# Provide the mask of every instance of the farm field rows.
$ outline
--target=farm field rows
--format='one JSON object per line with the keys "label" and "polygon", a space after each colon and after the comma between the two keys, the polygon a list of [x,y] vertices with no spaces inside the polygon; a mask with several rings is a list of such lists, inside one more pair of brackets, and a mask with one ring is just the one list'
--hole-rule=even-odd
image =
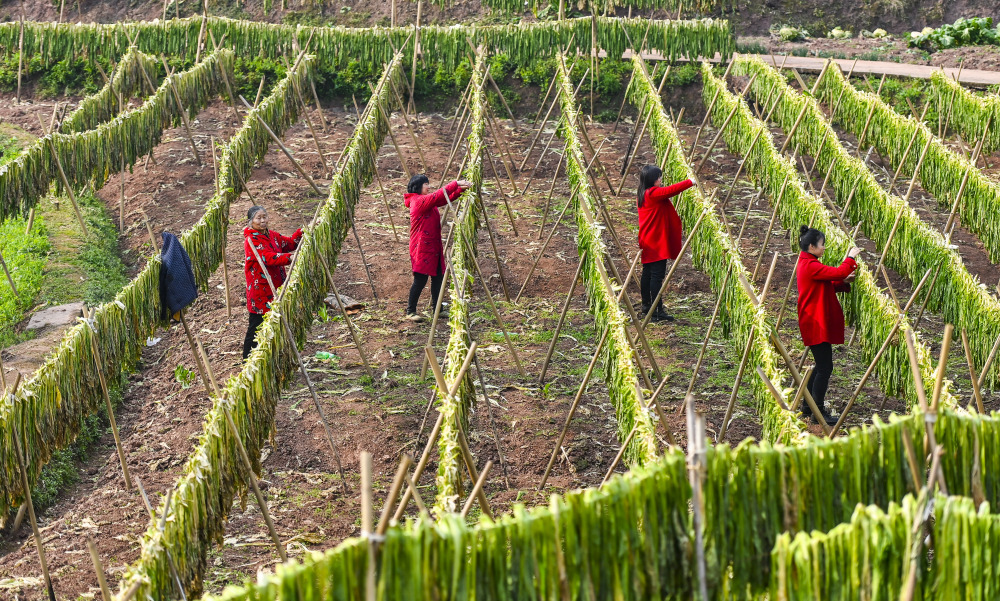
{"label": "farm field rows", "polygon": [[[978,183],[970,203],[990,207],[993,171],[962,162],[951,138],[931,143],[938,168],[912,181],[906,170],[887,195],[892,166],[878,155],[890,133],[862,128],[857,139],[829,117],[837,96],[797,113],[802,97],[786,75],[741,59],[728,74],[704,64],[681,117],[660,92],[664,66],[624,60],[621,123],[586,111],[588,67],[551,48],[551,84],[542,105],[511,108],[494,93],[489,57],[514,41],[527,53],[545,38],[572,46],[581,24],[487,30],[462,49],[456,31],[430,33],[430,50],[469,70],[467,94],[444,110],[408,110],[411,53],[379,49],[369,94],[314,104],[310,89],[345,32],[246,25],[213,20],[242,44],[308,45],[318,31],[318,57],[303,50],[287,59],[288,72],[245,108],[226,90],[238,72],[219,70],[212,100],[148,140],[154,161],[126,136],[87,145],[77,165],[135,162],[130,174],[74,175],[77,185],[93,178],[109,215],[125,214],[120,242],[134,290],[98,308],[98,332],[79,324],[66,335],[113,353],[101,376],[122,393],[115,411],[125,462],[151,499],[152,517],[126,481],[110,431],[77,463],[82,476],[36,513],[56,597],[101,596],[88,547],[91,538],[118,599],[195,597],[306,599],[312,581],[318,598],[361,599],[375,582],[382,598],[538,596],[549,598],[589,589],[595,598],[697,597],[696,554],[708,554],[706,584],[712,599],[734,590],[761,599],[770,591],[807,599],[814,577],[806,570],[781,569],[812,553],[867,558],[850,528],[883,528],[895,537],[861,586],[887,573],[893,595],[904,589],[916,520],[937,511],[933,534],[951,542],[964,529],[993,550],[998,518],[972,505],[1000,499],[999,402],[993,366],[975,396],[961,334],[969,335],[973,377],[994,354],[1000,320],[989,249],[991,226],[959,211],[954,233],[944,236],[950,204],[924,193],[961,166]],[[853,243],[864,249],[860,274],[843,301],[853,343],[838,348],[829,401],[840,412],[874,358],[881,357],[834,438],[795,409],[803,349],[795,318],[792,230],[811,220],[825,232],[833,265]],[[3,427],[6,524],[24,501],[15,449],[30,435],[28,476],[34,481],[53,451],[72,443],[79,418],[105,408],[95,368],[68,344],[60,352],[80,366],[45,406],[37,393],[13,395]],[[666,184],[693,176],[696,186],[675,200],[687,241],[663,298],[675,322],[639,324],[634,172],[643,164],[661,164]],[[409,214],[401,200],[412,173],[427,173],[434,188],[457,177],[474,185],[445,212],[447,316],[416,323],[403,318],[409,279]],[[255,203],[267,206],[277,232],[305,231],[285,284],[258,332],[259,346],[244,363],[238,352],[245,322],[243,213]],[[203,291],[178,324],[160,319],[154,281],[161,268],[148,237],[161,231],[181,233]],[[32,529],[23,523],[0,545],[0,573],[26,598],[45,598]],[[5,214],[23,213],[53,192],[63,166],[37,160],[31,174],[0,167]],[[726,46],[715,22],[658,23],[654,42],[676,54]],[[917,584],[925,598],[950,598],[938,583],[958,579],[945,548],[927,560]],[[588,22],[586,36],[630,48],[645,22]],[[162,43],[188,55],[197,20],[166,26]],[[11,103],[2,117],[33,133],[36,110]],[[328,297],[331,285],[360,304],[347,322]],[[1000,587],[980,562],[966,590]],[[945,367],[937,369],[946,322],[957,326]],[[415,501],[397,470],[418,462]],[[92,45],[85,25],[48,50],[57,56],[75,36]],[[711,446],[702,449],[691,420],[702,415]],[[832,68],[816,83],[839,92]],[[852,559],[828,568],[846,580]],[[896,206],[911,205],[896,234]],[[865,99],[850,105],[852,130]],[[423,370],[428,351],[443,370]],[[896,235],[882,272],[878,256]]]}

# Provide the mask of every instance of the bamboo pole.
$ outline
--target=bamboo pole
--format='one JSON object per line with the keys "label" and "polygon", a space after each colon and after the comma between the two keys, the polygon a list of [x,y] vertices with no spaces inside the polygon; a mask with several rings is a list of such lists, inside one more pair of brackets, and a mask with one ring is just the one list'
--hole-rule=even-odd
{"label": "bamboo pole", "polygon": [[[771,343],[778,351],[792,376],[795,385],[800,386],[803,380],[794,362],[791,358],[786,348],[773,330],[768,336]],[[830,428],[827,424],[823,415],[807,387],[803,390],[805,398],[813,414],[825,435],[829,435]]]}
{"label": "bamboo pole", "polygon": [[[406,114],[406,109],[398,90],[391,80],[389,86],[400,108],[402,117],[412,142],[417,149],[419,158],[424,171],[428,171],[427,163],[412,126]],[[369,81],[369,85],[374,95],[374,90]]]}
{"label": "bamboo pole", "polygon": [[693,490],[692,500],[695,536],[695,553],[699,593],[699,600],[708,601],[704,534],[705,526],[704,504],[702,482],[706,469],[706,447],[705,418],[694,408],[694,399],[690,397],[684,401],[687,407],[688,453],[688,459],[687,463],[689,478]]}
{"label": "bamboo pole", "polygon": [[970,374],[970,378],[972,385],[974,398],[978,410],[981,415],[986,415],[986,411],[984,406],[978,378],[975,371],[973,359],[968,339],[967,331],[964,328],[961,333],[963,348]]}
{"label": "bamboo pole", "polygon": [[598,358],[610,331],[610,327],[606,327],[604,331],[573,401],[561,432],[540,483],[536,489],[539,491],[543,490],[556,459],[558,452],[561,447],[564,440],[570,423],[574,415],[589,382]]}
{"label": "bamboo pole", "polygon": [[[709,146],[697,168],[694,175],[698,175],[711,154],[712,151],[724,132],[733,117],[737,111],[740,105],[737,103],[729,114],[720,128],[712,142]],[[740,95],[741,99],[744,96],[757,77],[757,74],[754,74]]]}
{"label": "bamboo pole", "polygon": [[126,491],[131,491],[133,487],[124,450],[121,442],[104,372],[102,359],[96,338],[97,334],[96,328],[93,322],[93,312],[89,312],[84,306],[84,314],[88,328],[91,330],[90,342],[91,350],[96,366],[110,424],[114,438],[126,486]]}
{"label": "bamboo pole", "polygon": [[3,257],[0,251],[0,266],[3,270],[6,278],[8,282],[11,287],[13,293],[16,298],[20,299],[20,297],[13,279],[6,262]]}
{"label": "bamboo pole", "polygon": [[415,115],[416,114],[415,99],[415,83],[417,59],[420,46],[420,31],[421,33],[420,23],[422,12],[422,0],[418,0],[417,13],[414,28],[414,36],[413,52],[410,85],[410,92],[411,90],[409,105]]}
{"label": "bamboo pole", "polygon": [[726,196],[723,200],[720,206],[720,211],[724,211],[727,204],[736,187],[737,184],[743,172],[744,167],[749,160],[749,156],[760,139],[766,128],[761,128],[755,136],[750,146],[744,155],[744,159],[740,164],[736,174],[730,186]]}
{"label": "bamboo pole", "polygon": [[955,219],[960,202],[963,195],[974,164],[969,166],[961,182],[945,226],[942,233],[947,236]]}
{"label": "bamboo pole", "polygon": [[361,537],[368,540],[368,562],[365,579],[364,592],[366,601],[376,601],[376,572],[376,542],[370,537],[374,532],[374,523],[373,494],[372,485],[373,481],[372,472],[372,455],[366,451],[362,451],[360,455],[361,501]]}
{"label": "bamboo pole", "polygon": [[[720,87],[713,96],[713,98],[708,107],[706,113],[693,141],[691,146],[691,150],[688,159],[689,163],[692,160],[696,151],[698,142],[702,133],[710,118],[714,107],[723,89]],[[722,80],[725,81],[735,61],[730,61],[725,72],[722,77]]]}
{"label": "bamboo pole", "polygon": [[798,115],[792,127],[779,150],[779,154],[783,154],[787,148],[799,126],[803,118],[805,113],[809,106],[809,102],[803,102],[803,106]]}
{"label": "bamboo pole", "polygon": [[479,364],[478,355],[473,355],[473,361],[475,365],[478,378],[480,383],[480,387],[486,407],[491,430],[498,456],[499,461],[503,474],[506,488],[510,490],[511,486],[508,477],[506,465],[500,444],[499,436],[496,430],[492,409],[492,402],[489,397],[483,375],[483,371]]}
{"label": "bamboo pole", "polygon": [[103,601],[111,601],[112,596],[107,584],[102,564],[98,552],[97,548],[91,536],[88,534],[86,537],[88,548],[91,556]]}
{"label": "bamboo pole", "polygon": [[322,252],[316,254],[320,258],[323,268],[336,299],[338,308],[347,325],[355,345],[358,351],[366,371],[373,381],[375,380],[375,375],[370,365],[366,354],[362,346],[353,322],[342,303],[340,295],[334,280],[327,261]]}
{"label": "bamboo pole", "polygon": [[[89,233],[88,229],[83,218],[82,213],[77,202],[75,194],[63,168],[62,162],[56,150],[53,137],[52,139],[53,132],[49,131],[47,139],[49,149],[56,163],[61,180],[74,208],[76,216],[84,237],[88,237]],[[38,117],[40,125],[45,129],[40,116]]]}
{"label": "bamboo pole", "polygon": [[[920,127],[916,127],[905,149],[899,164],[898,164],[888,188],[889,192],[892,193],[896,182],[900,174],[920,131]],[[922,123],[931,103],[929,101],[925,106],[919,121]]]}
{"label": "bamboo pole", "polygon": [[515,303],[518,302],[520,297],[523,293],[538,263],[541,259],[558,226],[567,210],[572,204],[580,187],[578,185],[555,221],[542,247],[539,251],[528,273],[526,278],[514,300]]}
{"label": "bamboo pole", "polygon": [[404,484],[408,473],[409,467],[412,463],[412,457],[404,453],[392,482],[375,531],[375,534],[380,536],[384,535],[389,525],[391,515],[397,499]]}
{"label": "bamboo pole", "polygon": [[789,409],[780,393],[768,377],[762,368],[758,366],[756,367],[756,371],[775,400],[782,409],[783,410],[788,411]]}
{"label": "bamboo pole", "polygon": [[25,236],[29,235],[33,225],[35,214],[35,209],[34,207],[29,210],[29,214],[25,231]]}
{"label": "bamboo pole", "polygon": [[297,83],[293,78],[293,87],[300,105],[301,105],[303,114],[318,154],[323,170],[324,175],[329,174],[330,170],[325,159],[317,134],[309,114],[308,108]]}
{"label": "bamboo pole", "polygon": [[[672,263],[671,267],[662,284],[655,298],[652,302],[649,311],[639,326],[640,330],[644,329],[648,324],[655,309],[658,305],[669,283],[671,278],[684,254],[689,244],[694,237],[700,225],[705,217],[712,209],[706,208],[699,217],[681,248],[676,259]],[[709,205],[711,205],[711,199],[709,199]]]}
{"label": "bamboo pole", "polygon": [[191,147],[193,155],[198,166],[202,166],[202,162],[195,143],[191,130],[188,115],[176,86],[176,84],[172,78],[172,71],[168,66],[164,57],[161,54],[160,59],[166,73],[166,79],[169,83],[181,117],[185,132]]}
{"label": "bamboo pole", "polygon": [[628,446],[631,442],[638,429],[641,422],[637,421],[622,444],[612,463],[598,487],[602,487],[614,473],[614,470],[620,462]]}
{"label": "bamboo pole", "polygon": [[266,75],[267,74],[263,74],[260,82],[253,106],[255,108],[258,106],[261,98],[265,83]]}
{"label": "bamboo pole", "polygon": [[314,100],[320,120],[321,126],[324,132],[324,133],[328,133],[328,128],[324,113],[323,112],[322,107],[317,94],[314,79],[310,78],[309,82]]}
{"label": "bamboo pole", "polygon": [[724,295],[731,273],[728,271],[719,290],[716,303],[702,344],[699,353],[689,384],[684,396],[686,397],[691,395],[697,376],[699,372],[707,349],[708,343],[719,313]]}
{"label": "bamboo pole", "polygon": [[493,466],[492,460],[487,462],[475,483],[473,488],[468,497],[461,511],[461,516],[463,519],[467,518],[469,512],[474,502],[481,493],[486,479]]}
{"label": "bamboo pole", "polygon": [[30,487],[18,431],[16,427],[12,429],[15,445],[15,450],[21,478],[22,489],[25,498],[24,503],[26,504],[41,569],[48,594],[49,601],[56,601],[50,575],[48,569],[41,534],[38,527],[30,491]]}
{"label": "bamboo pole", "polygon": [[[257,120],[264,128],[272,139],[279,147],[286,156],[292,163],[295,168],[299,173],[307,182],[318,195],[323,196],[323,192],[319,189],[310,176],[304,170],[298,161],[295,159],[287,148],[263,119],[257,114],[251,110],[251,112]],[[249,110],[253,108],[242,95],[239,98]]]}
{"label": "bamboo pole", "polygon": [[22,1],[22,10],[19,21],[18,57],[18,62],[17,83],[15,103],[19,105],[21,102],[21,87],[23,68],[23,54],[24,32],[24,27],[23,0]]}
{"label": "bamboo pole", "polygon": [[[528,376],[524,369],[517,354],[516,350],[510,338],[504,321],[497,307],[481,270],[478,260],[473,256],[473,261],[476,271],[487,297],[488,304],[498,325],[502,332],[518,372],[523,378]],[[500,265],[498,256],[498,269]]]}
{"label": "bamboo pole", "polygon": [[[349,492],[346,482],[346,477],[343,470],[339,451],[310,377],[298,350],[294,334],[285,316],[281,314],[279,316],[295,359],[305,380],[321,422],[329,445],[334,456],[338,471],[341,477],[342,485],[345,493]],[[260,255],[253,243],[248,244],[257,261],[274,296],[279,296]],[[206,361],[206,367],[210,369]]]}
{"label": "bamboo pole", "polygon": [[756,326],[752,326],[736,377],[719,435],[718,436],[716,442],[719,443],[725,439],[725,435],[728,429],[728,424],[731,418],[735,403],[745,370],[754,342],[754,335],[756,331]]}
{"label": "bamboo pole", "polygon": [[643,137],[647,126],[654,111],[650,110],[645,119],[639,132],[635,147],[631,153],[627,155],[627,160],[623,163],[623,167],[621,171],[621,180],[615,195],[620,196],[627,178],[627,173],[637,153],[638,147]]}
{"label": "bamboo pole", "polygon": [[978,380],[978,386],[982,389],[984,385],[987,373],[991,367],[1000,348],[1000,337],[998,337],[993,346],[980,374]]}
{"label": "bamboo pole", "polygon": [[[183,601],[187,601],[187,599],[184,587],[179,577],[172,554],[169,549],[165,547],[164,549],[167,557],[171,573]],[[156,517],[140,478],[135,475],[135,479],[140,495],[151,521],[155,523]],[[164,511],[159,525],[159,529],[162,538],[164,530],[167,512],[169,508],[170,491],[168,492],[167,500],[164,507]]]}
{"label": "bamboo pole", "polygon": [[571,284],[559,316],[555,330],[544,360],[542,366],[538,382],[540,385],[544,383],[545,375],[559,337],[564,322],[568,311],[569,306],[583,267],[585,256],[581,256],[578,262],[578,266],[571,282]]}
{"label": "bamboo pole", "polygon": [[[433,445],[439,435],[444,416],[440,412],[438,417],[415,469],[412,479],[414,483],[418,482],[428,462]],[[397,507],[393,519],[397,521],[401,520],[407,506],[411,497],[418,497],[419,493],[415,484],[411,484],[407,491],[403,494],[403,498]]]}
{"label": "bamboo pole", "polygon": [[[787,185],[784,184],[775,203],[772,213],[767,232],[752,273],[750,279],[756,279],[758,271],[770,240]],[[785,183],[789,180],[786,178]]]}
{"label": "bamboo pole", "polygon": [[554,187],[564,160],[566,156],[565,150],[564,153],[561,155],[551,182],[550,187],[543,210],[542,218],[537,235],[537,239],[541,239],[542,234],[547,218],[548,210],[554,191]]}
{"label": "bamboo pole", "polygon": [[884,261],[885,257],[888,253],[896,232],[901,221],[902,216],[905,210],[908,206],[908,201],[915,187],[917,177],[921,166],[930,146],[930,142],[927,143],[921,153],[913,173],[908,190],[901,204],[883,251],[880,256],[874,273],[877,274],[879,269]]}
{"label": "bamboo pole", "polygon": [[930,405],[930,411],[936,411],[939,404],[944,375],[947,368],[947,360],[950,348],[952,336],[955,327],[951,324],[946,324],[940,352],[940,356],[936,373],[935,384]]}
{"label": "bamboo pole", "polygon": [[930,299],[932,291],[943,266],[945,261],[941,260],[935,270],[935,274],[932,279],[926,295],[919,311],[913,325],[914,329],[918,327],[921,319]]}

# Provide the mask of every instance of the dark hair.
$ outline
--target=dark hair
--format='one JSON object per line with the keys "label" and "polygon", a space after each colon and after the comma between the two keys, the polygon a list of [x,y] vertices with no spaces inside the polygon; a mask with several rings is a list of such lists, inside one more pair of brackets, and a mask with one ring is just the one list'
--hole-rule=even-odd
{"label": "dark hair", "polygon": [[646,191],[655,185],[657,180],[662,176],[662,170],[655,165],[647,164],[642,167],[639,172],[638,201],[638,206],[641,207],[644,205],[644,199]]}
{"label": "dark hair", "polygon": [[257,205],[250,207],[247,213],[247,217],[248,221],[252,221],[256,214],[262,211],[266,212],[266,209],[262,206]]}
{"label": "dark hair", "polygon": [[825,236],[822,231],[805,225],[800,226],[799,246],[801,250],[807,252],[811,245],[817,245],[821,242],[825,242]]}
{"label": "dark hair", "polygon": [[407,186],[407,192],[419,194],[422,192],[422,188],[424,184],[429,183],[429,178],[423,174],[418,174],[411,177]]}

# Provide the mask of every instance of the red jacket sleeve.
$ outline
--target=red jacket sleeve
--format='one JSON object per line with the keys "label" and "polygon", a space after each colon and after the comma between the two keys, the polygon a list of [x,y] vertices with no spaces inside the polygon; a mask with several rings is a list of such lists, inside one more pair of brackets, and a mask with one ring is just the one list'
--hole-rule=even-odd
{"label": "red jacket sleeve", "polygon": [[275,252],[266,247],[260,242],[251,242],[253,237],[248,237],[245,242],[245,251],[247,256],[256,264],[256,258],[249,246],[252,243],[264,264],[269,267],[289,265],[291,261],[290,253]]}
{"label": "red jacket sleeve", "polygon": [[822,281],[839,282],[843,285],[843,280],[856,269],[856,260],[847,256],[839,267],[832,267],[825,265],[818,261],[812,261],[808,263],[809,277],[816,281]]}
{"label": "red jacket sleeve", "polygon": [[283,252],[290,252],[295,250],[303,234],[301,228],[295,231],[291,237],[284,236],[274,231]]}
{"label": "red jacket sleeve", "polygon": [[464,190],[456,181],[452,181],[447,184],[444,189],[447,195],[449,200],[454,200],[464,192]]}
{"label": "red jacket sleeve", "polygon": [[647,198],[652,201],[662,201],[673,197],[681,193],[694,185],[692,180],[688,179],[665,187],[654,187]]}

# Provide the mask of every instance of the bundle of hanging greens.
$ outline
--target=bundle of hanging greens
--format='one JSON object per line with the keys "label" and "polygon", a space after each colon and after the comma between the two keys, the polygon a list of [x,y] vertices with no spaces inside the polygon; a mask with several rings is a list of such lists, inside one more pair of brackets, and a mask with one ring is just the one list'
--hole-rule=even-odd
{"label": "bundle of hanging greens", "polygon": [[124,110],[123,100],[126,104],[132,96],[140,94],[148,85],[145,78],[148,74],[154,83],[159,80],[162,67],[157,59],[132,47],[122,58],[110,80],[99,92],[83,99],[77,109],[71,113],[63,120],[60,131],[64,133],[79,132],[97,128],[100,124],[105,123]]}
{"label": "bundle of hanging greens", "polygon": [[617,300],[617,291],[612,288],[604,264],[606,250],[602,237],[603,227],[596,222],[594,216],[599,206],[585,172],[587,163],[581,148],[578,126],[579,116],[574,97],[574,87],[561,54],[557,63],[556,82],[562,114],[559,129],[565,141],[566,170],[571,189],[577,191],[575,199],[578,250],[583,264],[581,277],[586,287],[588,302],[595,319],[596,330],[599,338],[608,330],[601,354],[609,397],[616,409],[619,439],[624,441],[638,422],[637,430],[625,454],[625,461],[631,467],[637,467],[655,460],[658,454],[657,447],[655,415],[646,407],[626,327],[627,318]]}
{"label": "bundle of hanging greens", "polygon": [[91,130],[66,134],[54,132],[41,138],[18,157],[0,167],[0,221],[14,214],[26,215],[39,199],[47,195],[54,183],[56,194],[65,194],[59,167],[53,154],[57,155],[69,184],[76,189],[89,185],[99,190],[111,175],[120,171],[123,164],[130,166],[160,143],[163,130],[181,124],[181,111],[171,89],[171,83],[176,87],[184,107],[192,118],[223,88],[224,76],[232,81],[234,56],[230,50],[220,50],[189,70],[169,78],[141,106],[123,113]]}
{"label": "bundle of hanging greens", "polygon": [[[303,344],[314,314],[327,294],[328,284],[320,254],[333,266],[350,225],[350,216],[363,188],[373,179],[376,155],[389,129],[379,112],[391,110],[391,86],[401,83],[401,56],[397,55],[386,69],[344,155],[343,164],[331,183],[330,194],[300,243],[297,260],[257,334],[258,344],[241,371],[226,383],[221,398],[213,398],[213,407],[206,415],[202,433],[175,487],[165,531],[157,527],[165,508],[161,503],[144,536],[140,560],[125,573],[123,588],[139,582],[138,599],[172,599],[178,596],[168,561],[168,550],[189,596],[199,592],[208,550],[213,543],[221,544],[227,516],[237,495],[241,495],[245,506],[249,475],[243,469],[232,432],[226,424],[226,412],[230,413],[257,474],[261,472],[260,452],[274,426],[274,413],[282,386],[289,382],[297,365],[280,315],[286,319],[297,344]],[[273,93],[254,110],[280,135],[287,128],[298,109],[294,89],[306,84],[313,69],[313,58],[307,55],[298,68],[278,84]],[[246,142],[223,156],[235,162],[231,169],[250,170],[244,159],[250,152],[262,156],[271,140],[252,114],[239,134]]]}
{"label": "bundle of hanging greens", "polygon": [[[702,67],[704,104],[711,107],[712,123],[720,124],[732,115],[723,137],[731,153],[743,157],[747,176],[776,200],[780,199],[779,215],[784,226],[792,231],[791,248],[797,250],[797,234],[799,226],[810,223],[814,216],[813,226],[825,233],[827,250],[824,259],[838,262],[855,243],[838,225],[820,199],[807,192],[794,164],[779,153],[767,126],[753,116],[744,99],[726,89],[726,82],[713,75],[711,65],[703,63]],[[852,283],[850,293],[844,297],[846,318],[860,330],[860,341],[867,361],[873,358],[894,326],[899,312],[893,301],[879,289],[869,268],[863,260],[859,260],[856,279]],[[902,394],[912,407],[917,399],[905,345],[898,342],[889,346],[877,367],[880,385],[887,395]],[[927,348],[918,338],[916,348],[925,388],[930,392],[934,382],[934,368]],[[954,406],[956,402],[950,391],[950,382],[946,381],[940,397],[943,406]],[[899,334],[909,326],[904,317]],[[750,148],[759,132],[760,138],[757,144]]]}
{"label": "bundle of hanging greens", "polygon": [[[864,163],[844,148],[814,99],[797,93],[778,72],[759,59],[741,57],[734,62],[732,74],[756,76],[750,90],[760,103],[767,106],[775,121],[787,132],[799,122],[792,141],[806,154],[819,155],[816,167],[821,174],[829,169],[831,184],[842,207],[850,203],[846,216],[860,223],[867,236],[883,248],[899,216],[899,221],[892,245],[884,261],[886,266],[894,269],[915,283],[930,269],[935,279],[929,307],[942,313],[944,319],[968,334],[975,365],[984,365],[994,342],[1000,334],[1000,303],[964,266],[958,253],[950,248],[941,233],[926,224],[911,207],[885,190]],[[991,385],[995,385],[1000,369],[992,369],[988,377]],[[929,290],[931,279],[925,285]]]}
{"label": "bundle of hanging greens", "polygon": [[[321,68],[332,69],[351,60],[380,64],[388,61],[396,49],[402,49],[412,57],[413,27],[374,27],[364,28],[295,26],[209,17],[205,23],[207,32],[201,39],[202,16],[195,16],[177,20],[136,22],[111,24],[24,23],[24,51],[26,55],[39,57],[47,64],[77,55],[120,57],[133,41],[142,51],[194,60],[200,40],[213,39],[240,55],[274,59],[297,54],[301,48],[317,55]],[[419,47],[427,62],[452,69],[468,56],[470,41],[477,47],[481,42],[493,51],[506,53],[515,63],[529,65],[541,58],[553,57],[560,48],[573,41],[570,52],[590,55],[592,18],[582,18],[501,25],[421,26]],[[727,59],[735,49],[735,40],[727,21],[718,19],[690,20],[655,20],[596,17],[594,24],[599,48],[607,51],[609,56],[620,56],[629,45],[623,32],[624,26],[635,45],[647,38],[646,49],[658,51],[671,60],[678,58],[714,57],[717,52]],[[18,50],[19,23],[0,23],[0,52],[9,56]]]}
{"label": "bundle of hanging greens", "polygon": [[896,601],[911,571],[910,551],[913,545],[913,523],[918,519],[920,504],[910,494],[899,504],[891,503],[886,511],[876,506],[858,505],[850,521],[827,532],[798,533],[794,538],[787,534],[780,536],[771,554],[772,572],[769,594],[770,599],[789,601],[824,599],[832,601],[866,599],[874,601]]}
{"label": "bundle of hanging greens", "polygon": [[[448,323],[450,334],[445,358],[444,377],[447,386],[454,387],[471,342],[469,327],[469,312],[475,272],[473,263],[476,259],[479,217],[478,200],[482,183],[482,171],[485,98],[483,90],[487,60],[484,51],[480,50],[477,55],[470,88],[471,131],[468,138],[467,161],[461,177],[474,185],[453,204],[460,213],[454,218],[451,234],[453,241],[450,263],[451,276],[450,295],[451,303]],[[468,416],[476,401],[475,390],[470,371],[466,371],[454,397],[437,390],[438,408],[443,418],[439,436],[439,458],[436,482],[437,492],[434,513],[439,517],[459,510],[463,460],[460,444],[460,426],[467,432],[469,424]]]}
{"label": "bundle of hanging greens", "polygon": [[[80,323],[66,332],[58,346],[20,389],[13,402],[0,406],[0,516],[7,516],[10,509],[20,503],[23,493],[19,471],[13,451],[15,427],[23,446],[29,479],[33,483],[54,451],[63,448],[76,438],[82,418],[103,407],[103,396],[94,360],[90,352],[91,337],[95,338],[105,369],[106,380],[113,381],[122,373],[132,369],[159,321],[159,259],[153,256],[143,270],[109,302],[96,308],[90,324]],[[220,263],[228,218],[229,201],[221,202],[218,197],[211,199],[202,220],[180,237],[190,256],[199,285],[206,288],[208,277]],[[212,63],[232,66],[232,54],[225,50]],[[106,124],[84,133],[89,136],[94,132],[105,131]],[[127,114],[118,116],[113,123],[129,118]],[[121,165],[107,165],[117,173]]]}
{"label": "bundle of hanging greens", "polygon": [[936,101],[938,114],[961,134],[965,141],[974,147],[982,139],[985,129],[986,135],[981,152],[987,153],[1000,148],[1000,97],[996,94],[977,94],[959,84],[941,70],[935,70],[930,77],[933,91],[937,94],[931,98]]}
{"label": "bundle of hanging greens", "polygon": [[[731,338],[737,348],[745,348],[752,334],[753,340],[746,384],[752,389],[756,412],[762,427],[763,438],[774,443],[792,444],[803,441],[806,426],[794,413],[783,409],[775,401],[765,383],[755,375],[755,368],[760,367],[784,397],[786,405],[792,391],[783,389],[788,375],[779,367],[781,360],[767,338],[770,326],[766,321],[764,307],[759,307],[739,281],[740,274],[749,282],[750,278],[730,237],[719,220],[714,206],[695,186],[673,200],[685,228],[689,231],[705,210],[709,210],[690,244],[695,265],[707,273],[715,293],[724,295],[718,319],[724,335]],[[647,110],[653,112],[648,121],[652,142],[666,181],[675,182],[693,178],[694,174],[684,155],[684,148],[641,59],[636,56],[633,60],[633,76],[626,95],[641,114],[635,123],[645,122]]]}
{"label": "bundle of hanging greens", "polygon": [[831,64],[820,79],[817,97],[832,105],[839,102],[840,108],[835,119],[849,131],[858,136],[870,120],[865,140],[894,166],[899,166],[911,138],[916,134],[916,139],[902,167],[903,174],[912,174],[926,144],[931,144],[918,175],[921,186],[936,197],[943,210],[950,210],[963,183],[967,179],[957,210],[963,224],[980,238],[992,262],[1000,262],[1000,221],[996,217],[1000,212],[1000,185],[983,173],[968,159],[950,149],[923,124],[911,117],[905,117],[897,113],[877,95],[857,90],[846,79],[836,64]]}
{"label": "bundle of hanging greens", "polygon": [[[924,590],[930,589],[932,598],[944,601],[985,601],[1000,598],[1000,572],[996,569],[1000,555],[1000,515],[995,511],[991,512],[989,504],[979,504],[966,497],[945,496],[939,495],[935,498],[933,536],[934,552],[930,577],[924,581]],[[992,507],[997,507],[995,498]]]}

